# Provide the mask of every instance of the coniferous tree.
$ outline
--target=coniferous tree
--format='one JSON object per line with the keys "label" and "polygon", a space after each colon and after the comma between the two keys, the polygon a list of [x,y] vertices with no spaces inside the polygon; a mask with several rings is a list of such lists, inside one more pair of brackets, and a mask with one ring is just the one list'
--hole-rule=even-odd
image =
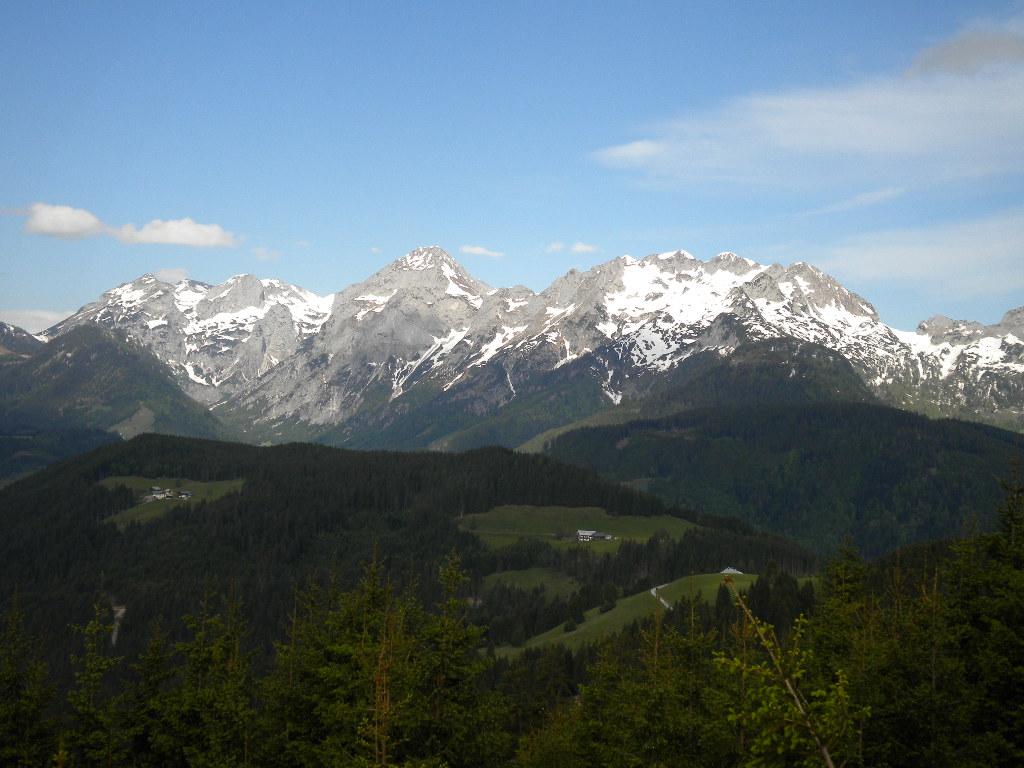
{"label": "coniferous tree", "polygon": [[[179,681],[161,699],[160,711],[164,725],[155,736],[156,749],[177,764],[197,768],[224,768],[249,765],[252,759],[255,716],[250,654],[243,649],[245,629],[240,598],[233,594],[228,595],[223,613],[214,613],[211,604],[213,597],[208,592],[197,614],[184,617],[192,637],[176,645],[183,660],[176,672]],[[160,651],[158,646],[150,650],[155,679],[161,676],[158,665]]]}
{"label": "coniferous tree", "polygon": [[55,688],[50,681],[40,641],[26,633],[16,593],[0,643],[0,765],[25,767],[42,765],[53,752],[55,722],[46,713],[54,694]]}
{"label": "coniferous tree", "polygon": [[448,766],[452,768],[493,765],[508,748],[500,737],[501,708],[495,700],[480,698],[475,682],[489,661],[477,652],[483,632],[466,622],[467,603],[455,594],[465,579],[452,558],[441,570],[443,598],[437,614],[430,613],[408,592],[399,594],[385,578],[379,561],[372,562],[358,588],[344,593],[333,581],[325,587],[314,586],[301,595],[288,642],[278,644],[275,669],[264,685],[267,765],[287,766],[339,765],[366,766]]}
{"label": "coniferous tree", "polygon": [[1005,498],[997,509],[998,531],[968,539],[957,546],[957,554],[946,575],[949,585],[949,621],[957,642],[957,651],[965,666],[964,706],[968,709],[970,723],[964,734],[966,751],[976,755],[978,763],[994,766],[1020,765],[1024,760],[1024,641],[1024,486],[1017,467],[1013,481],[1004,484]]}
{"label": "coniferous tree", "polygon": [[832,680],[814,680],[811,676],[816,666],[812,649],[807,645],[804,630],[806,622],[802,617],[796,621],[785,648],[779,641],[772,627],[753,616],[743,597],[735,590],[730,577],[725,577],[737,603],[753,626],[766,659],[753,662],[721,655],[717,659],[724,667],[748,682],[742,703],[733,710],[730,720],[743,725],[749,732],[747,765],[762,768],[824,765],[830,768],[846,764],[858,751],[861,722],[869,713],[868,709],[858,708],[849,695],[846,675],[839,669]]}
{"label": "coniferous tree", "polygon": [[116,703],[109,690],[109,674],[121,659],[108,653],[114,626],[110,621],[110,611],[98,600],[93,606],[93,618],[85,625],[77,625],[73,628],[81,635],[84,648],[83,655],[72,655],[72,661],[75,665],[75,687],[68,693],[68,700],[72,707],[74,715],[72,727],[64,735],[64,742],[75,765],[94,766],[120,765],[124,759]]}
{"label": "coniferous tree", "polygon": [[146,649],[131,667],[135,676],[125,683],[118,704],[126,747],[127,761],[138,768],[154,768],[170,764],[175,751],[173,747],[174,739],[168,732],[169,725],[165,720],[169,706],[167,700],[170,696],[169,682],[176,674],[171,665],[172,650],[168,640],[169,634],[159,619],[153,626],[151,637]]}

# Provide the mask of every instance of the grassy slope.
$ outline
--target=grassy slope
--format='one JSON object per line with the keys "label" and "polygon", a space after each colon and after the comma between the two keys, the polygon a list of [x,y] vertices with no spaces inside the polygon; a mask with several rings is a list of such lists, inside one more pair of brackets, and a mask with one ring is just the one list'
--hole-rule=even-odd
{"label": "grassy slope", "polygon": [[[615,608],[602,614],[598,607],[584,612],[585,621],[570,632],[566,632],[563,626],[559,626],[526,641],[523,648],[538,647],[560,642],[573,650],[584,644],[597,642],[602,638],[618,632],[631,623],[652,616],[656,611],[664,609],[656,598],[647,590],[618,600]],[[723,575],[715,573],[682,578],[659,588],[659,595],[672,605],[685,596],[700,594],[705,601],[713,601],[717,594],[718,586],[723,583]],[[744,574],[733,577],[738,589],[748,590],[758,575]],[[499,655],[517,655],[522,649],[504,646],[496,650]]]}
{"label": "grassy slope", "polygon": [[486,513],[466,516],[459,521],[460,528],[475,534],[488,546],[497,547],[513,543],[522,537],[542,538],[558,546],[578,546],[575,536],[576,530],[599,530],[614,536],[618,540],[596,541],[588,545],[599,551],[617,551],[621,539],[645,541],[659,531],[663,530],[673,537],[678,537],[695,525],[688,521],[666,515],[648,517],[620,516],[610,515],[603,509],[596,507],[536,507],[516,505],[498,506]]}
{"label": "grassy slope", "polygon": [[190,491],[193,495],[191,499],[164,499],[143,501],[138,505],[111,516],[107,521],[115,524],[122,532],[131,522],[144,523],[151,522],[165,516],[168,512],[195,502],[213,500],[242,489],[244,480],[236,480],[203,482],[182,478],[146,478],[139,476],[116,476],[103,479],[100,484],[112,489],[122,485],[130,489],[140,498],[149,494],[151,487],[156,486],[177,491]]}

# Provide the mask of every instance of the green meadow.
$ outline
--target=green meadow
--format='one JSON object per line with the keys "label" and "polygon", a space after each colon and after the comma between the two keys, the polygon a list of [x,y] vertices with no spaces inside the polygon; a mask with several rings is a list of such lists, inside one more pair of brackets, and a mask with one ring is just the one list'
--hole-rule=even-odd
{"label": "green meadow", "polygon": [[[203,482],[182,478],[147,478],[139,476],[116,476],[103,479],[100,484],[113,489],[121,484],[134,492],[140,503],[130,509],[124,510],[108,518],[107,522],[114,523],[121,531],[131,522],[146,523],[158,519],[176,509],[194,502],[217,499],[232,492],[240,491],[245,481],[237,480]],[[173,489],[176,493],[187,491],[192,493],[192,497],[187,499],[176,498],[170,499],[142,500],[149,495],[154,485],[164,489]]]}
{"label": "green meadow", "polygon": [[[524,643],[523,648],[540,647],[560,642],[567,647],[576,649],[585,644],[598,642],[604,637],[613,635],[631,623],[653,616],[658,611],[667,610],[649,590],[618,599],[615,608],[603,613],[596,607],[584,613],[585,621],[567,633],[562,625],[531,638]],[[724,576],[718,573],[684,577],[658,588],[658,595],[672,606],[683,597],[700,595],[704,601],[714,603],[719,585],[724,584]],[[733,575],[734,584],[742,591],[747,591],[757,578],[755,574]],[[516,656],[522,649],[504,646],[496,650],[499,656]]]}
{"label": "green meadow", "polygon": [[460,527],[477,535],[488,546],[495,548],[510,544],[523,537],[544,539],[556,546],[577,546],[576,530],[598,530],[616,538],[610,540],[589,542],[585,545],[601,552],[617,552],[620,540],[634,540],[645,541],[661,530],[674,538],[681,537],[685,531],[693,527],[693,523],[667,515],[646,517],[609,515],[604,509],[597,507],[540,507],[516,505],[507,505],[497,507],[485,513],[465,516],[459,520]]}

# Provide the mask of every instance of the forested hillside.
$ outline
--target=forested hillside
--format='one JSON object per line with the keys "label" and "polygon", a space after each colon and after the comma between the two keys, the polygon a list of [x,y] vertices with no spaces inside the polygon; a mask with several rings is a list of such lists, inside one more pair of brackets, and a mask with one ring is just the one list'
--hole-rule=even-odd
{"label": "forested hillside", "polygon": [[650,618],[577,655],[555,646],[497,662],[482,650],[484,629],[467,621],[467,580],[455,558],[445,558],[431,578],[435,600],[425,603],[389,579],[375,560],[351,590],[330,578],[300,590],[282,614],[272,666],[256,665],[241,591],[205,596],[187,610],[181,640],[170,642],[167,620],[152,623],[147,644],[125,664],[125,649],[110,643],[115,624],[101,600],[77,629],[73,684],[57,697],[41,653],[45,641],[25,627],[20,599],[10,610],[0,649],[0,759],[11,765],[307,766],[314,765],[581,768],[635,765],[723,768],[730,766],[1018,766],[1024,750],[1019,724],[1024,693],[1024,487],[1015,482],[998,509],[996,531],[960,540],[937,559],[922,549],[906,560],[872,568],[851,548],[843,548],[827,563],[813,608],[790,575],[772,568],[744,594],[724,577],[716,601],[682,598],[668,612],[653,600]]}
{"label": "forested hillside", "polygon": [[0,434],[0,487],[46,466],[121,439],[118,435],[105,430],[84,428],[57,430],[25,430],[11,434]]}
{"label": "forested hillside", "polygon": [[624,400],[613,407],[606,406],[599,411],[574,423],[564,422],[560,427],[534,435],[520,447],[525,451],[541,451],[559,434],[585,427],[604,426],[665,417],[685,411],[718,407],[726,408],[759,404],[842,402],[875,402],[875,398],[848,361],[836,352],[812,343],[776,338],[741,343],[730,356],[724,358],[715,350],[706,350],[693,355],[663,375],[664,381],[649,394]]}
{"label": "forested hillside", "polygon": [[145,349],[129,341],[121,332],[96,325],[80,326],[44,345],[38,344],[21,355],[4,357],[0,370],[0,483],[124,436],[129,437],[146,431],[213,438],[226,437],[229,432],[208,410],[188,397],[175,383],[165,365]]}
{"label": "forested hillside", "polygon": [[847,536],[870,557],[916,542],[959,535],[974,524],[990,528],[999,490],[992,478],[1005,475],[1021,451],[1019,434],[969,422],[937,420],[869,403],[762,403],[757,405],[698,409],[656,419],[640,419],[621,424],[568,431],[549,440],[547,454],[595,470],[604,477],[652,492],[670,503],[711,513],[736,515],[757,526],[791,538],[824,554]]}
{"label": "forested hillside", "polygon": [[[245,599],[254,641],[264,655],[293,603],[295,587],[331,573],[340,585],[351,588],[375,553],[391,577],[428,601],[437,596],[433,574],[446,553],[457,551],[471,577],[478,605],[475,617],[486,624],[507,608],[482,585],[487,574],[515,568],[553,567],[577,577],[584,608],[606,582],[621,590],[635,590],[694,572],[717,571],[731,562],[757,573],[773,558],[795,572],[813,572],[819,560],[806,550],[731,521],[690,515],[700,526],[681,539],[659,538],[656,545],[625,545],[617,555],[555,551],[546,541],[527,541],[500,549],[489,548],[458,522],[502,504],[600,508],[612,515],[685,515],[655,497],[600,479],[596,474],[549,459],[491,447],[463,454],[358,452],[305,444],[262,447],[146,434],[123,443],[109,445],[40,472],[0,490],[0,597],[6,605],[17,588],[28,626],[50,637],[56,675],[65,676],[70,623],[83,623],[95,598],[126,608],[119,621],[118,647],[131,655],[142,648],[150,622],[159,616],[178,617],[193,609],[208,587],[222,592],[234,587]],[[533,634],[565,621],[569,610],[540,599],[535,608],[551,617],[520,628]],[[191,499],[141,499],[154,484],[165,490],[193,492]],[[499,644],[510,639],[516,627],[509,627],[492,640]]]}

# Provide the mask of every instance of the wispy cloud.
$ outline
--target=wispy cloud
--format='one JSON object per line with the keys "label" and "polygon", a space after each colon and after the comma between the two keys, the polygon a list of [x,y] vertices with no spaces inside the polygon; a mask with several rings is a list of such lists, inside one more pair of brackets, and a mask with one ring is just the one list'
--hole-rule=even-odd
{"label": "wispy cloud", "polygon": [[934,296],[957,299],[999,296],[1024,289],[1024,207],[987,216],[929,227],[873,232],[850,238],[827,249],[813,260],[822,268],[846,279],[865,281],[909,280],[925,288]]}
{"label": "wispy cloud", "polygon": [[639,140],[603,149],[593,155],[598,162],[649,178],[682,183],[770,184],[780,187],[823,189],[842,183],[877,186],[879,179],[899,179],[908,186],[1010,175],[1024,170],[1024,38],[1017,26],[970,31],[921,53],[909,71],[836,87],[751,94],[725,102],[715,110],[655,125]]}
{"label": "wispy cloud", "polygon": [[157,279],[167,283],[176,284],[187,279],[190,273],[188,269],[179,267],[173,268],[166,268],[158,270],[154,275]]}
{"label": "wispy cloud", "polygon": [[17,326],[31,333],[38,333],[54,325],[73,314],[73,311],[61,312],[42,310],[5,310],[0,312],[0,321]]}
{"label": "wispy cloud", "polygon": [[915,59],[908,72],[911,76],[939,72],[974,75],[991,66],[1024,63],[1024,39],[1019,30],[982,28],[965,30],[954,38],[923,50]]}
{"label": "wispy cloud", "polygon": [[545,246],[546,253],[559,253],[567,249],[572,253],[578,254],[585,253],[594,253],[600,250],[597,246],[577,241],[568,247],[564,242],[556,241]]}
{"label": "wispy cloud", "polygon": [[259,246],[261,247],[252,247],[251,252],[259,262],[266,261],[277,260],[283,256],[283,251],[275,250]]}
{"label": "wispy cloud", "polygon": [[883,189],[858,194],[848,199],[807,213],[812,214],[824,214],[855,210],[866,208],[903,195],[907,190],[901,187],[888,187]]}
{"label": "wispy cloud", "polygon": [[236,236],[215,224],[200,224],[189,218],[167,221],[156,219],[139,228],[132,223],[116,227],[106,224],[89,211],[74,207],[37,202],[24,209],[13,211],[17,215],[27,216],[25,232],[64,239],[80,239],[102,234],[111,236],[126,244],[151,243],[175,244],[199,247],[233,247],[237,245]]}
{"label": "wispy cloud", "polygon": [[464,245],[459,248],[459,252],[472,255],[485,256],[496,259],[505,257],[504,253],[491,250],[481,246],[476,246]]}

